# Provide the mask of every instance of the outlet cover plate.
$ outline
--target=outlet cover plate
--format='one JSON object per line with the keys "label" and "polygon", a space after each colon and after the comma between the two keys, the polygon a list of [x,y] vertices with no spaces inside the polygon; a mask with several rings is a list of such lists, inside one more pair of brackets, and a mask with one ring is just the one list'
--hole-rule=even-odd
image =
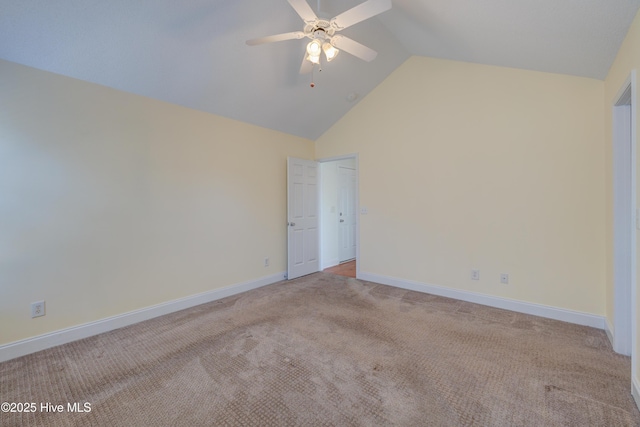
{"label": "outlet cover plate", "polygon": [[31,303],[31,316],[32,318],[44,316],[45,314],[45,301],[43,300],[44,301],[39,301]]}

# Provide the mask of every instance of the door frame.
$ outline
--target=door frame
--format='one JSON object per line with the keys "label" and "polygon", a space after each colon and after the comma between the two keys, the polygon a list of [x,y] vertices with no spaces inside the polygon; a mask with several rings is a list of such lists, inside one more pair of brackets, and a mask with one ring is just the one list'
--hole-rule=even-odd
{"label": "door frame", "polygon": [[[358,153],[352,153],[352,154],[316,159],[316,162],[320,163],[324,163],[342,160],[351,159],[355,159],[355,197],[356,225],[356,234],[355,238],[356,250],[356,278],[360,278],[360,214],[359,199],[360,201],[359,192],[359,157]],[[322,236],[324,232],[322,225],[324,212],[323,206],[320,206],[320,236]],[[320,248],[319,246],[320,266],[324,265],[324,261],[322,258],[322,238],[319,239]],[[319,192],[322,195],[322,183]],[[320,176],[322,173],[322,168],[320,168]],[[323,181],[320,178],[320,183]]]}
{"label": "door frame", "polygon": [[[613,198],[613,325],[607,325],[607,331],[614,350],[619,353],[632,356],[632,372],[636,372],[634,356],[636,345],[636,322],[637,266],[636,231],[638,224],[636,201],[636,149],[636,73],[634,69],[614,98],[612,104],[612,150],[613,162],[612,166]],[[620,235],[631,235],[627,243]]]}

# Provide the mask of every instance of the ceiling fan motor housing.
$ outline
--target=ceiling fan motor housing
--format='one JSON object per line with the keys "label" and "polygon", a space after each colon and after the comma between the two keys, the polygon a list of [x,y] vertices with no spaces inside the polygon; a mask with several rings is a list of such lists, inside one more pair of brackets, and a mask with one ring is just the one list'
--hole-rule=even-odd
{"label": "ceiling fan motor housing", "polygon": [[334,35],[336,30],[331,25],[329,21],[323,20],[317,20],[313,22],[306,25],[304,29],[304,32],[307,37],[312,39],[316,38],[324,40],[329,38]]}

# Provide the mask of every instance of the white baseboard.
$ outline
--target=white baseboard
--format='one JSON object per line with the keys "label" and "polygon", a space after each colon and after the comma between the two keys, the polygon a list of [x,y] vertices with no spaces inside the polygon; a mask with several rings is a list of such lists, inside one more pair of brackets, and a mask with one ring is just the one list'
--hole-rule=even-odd
{"label": "white baseboard", "polygon": [[339,265],[339,259],[337,258],[335,258],[322,263],[324,264],[323,265],[322,267],[323,271],[324,269]]}
{"label": "white baseboard", "polygon": [[538,316],[601,329],[605,329],[605,317],[586,313],[521,301],[450,288],[380,275],[365,272],[357,274],[360,279],[410,290],[442,296],[479,304]]}
{"label": "white baseboard", "polygon": [[[283,280],[285,272],[273,275],[163,303],[84,324],[60,330],[0,346],[0,362],[5,361],[66,343],[85,338],[188,308],[268,285]],[[472,292],[374,274],[364,272],[357,275],[359,279],[426,293],[447,297],[494,307],[597,328],[605,330],[612,342],[612,329],[604,317],[575,311],[481,294]],[[634,382],[632,388],[636,402],[640,402],[640,386]]]}
{"label": "white baseboard", "polygon": [[614,345],[614,328],[607,318],[605,318],[605,331],[610,342],[612,347],[616,347]]}
{"label": "white baseboard", "polygon": [[640,384],[636,378],[635,378],[632,373],[631,392],[636,405],[640,410]]}
{"label": "white baseboard", "polygon": [[249,281],[178,299],[84,324],[67,328],[38,336],[6,344],[0,346],[0,362],[5,361],[56,346],[99,334],[188,308],[220,299],[271,284],[283,280],[286,273],[282,272],[276,274]]}

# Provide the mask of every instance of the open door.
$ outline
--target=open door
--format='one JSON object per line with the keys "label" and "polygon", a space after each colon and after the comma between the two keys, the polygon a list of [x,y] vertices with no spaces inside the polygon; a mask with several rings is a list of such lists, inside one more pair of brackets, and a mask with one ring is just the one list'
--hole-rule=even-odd
{"label": "open door", "polygon": [[287,225],[288,251],[288,259],[287,276],[289,280],[316,272],[320,270],[319,257],[319,221],[318,164],[312,161],[288,157],[287,162],[287,201],[288,221]]}

